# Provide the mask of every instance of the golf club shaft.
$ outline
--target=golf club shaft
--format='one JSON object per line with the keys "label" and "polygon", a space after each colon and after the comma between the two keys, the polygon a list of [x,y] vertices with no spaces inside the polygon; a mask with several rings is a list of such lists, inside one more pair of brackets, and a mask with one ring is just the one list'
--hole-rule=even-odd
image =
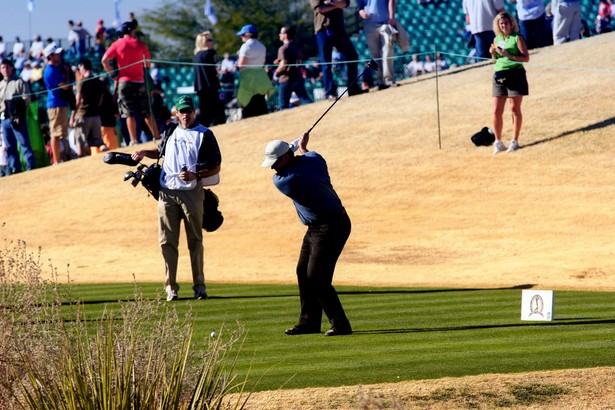
{"label": "golf club shaft", "polygon": [[318,119],[307,132],[309,134],[312,130],[320,121],[333,107],[346,92],[364,75],[367,70],[368,69],[372,69],[372,61],[370,61],[367,66],[355,80],[345,89],[341,95],[339,95],[329,107]]}

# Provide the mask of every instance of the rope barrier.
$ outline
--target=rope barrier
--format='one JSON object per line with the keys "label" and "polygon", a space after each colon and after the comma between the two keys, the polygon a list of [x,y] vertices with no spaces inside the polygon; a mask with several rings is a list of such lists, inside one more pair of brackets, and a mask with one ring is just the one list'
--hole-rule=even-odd
{"label": "rope barrier", "polygon": [[[602,73],[615,73],[615,69],[590,67],[583,67],[568,65],[559,65],[543,63],[531,63],[531,67],[538,67],[552,69],[586,71]],[[171,60],[151,59],[144,59],[127,65],[121,68],[126,68],[135,65],[143,64],[146,62],[158,64],[186,66],[210,66],[217,67],[219,64],[184,62]],[[442,56],[477,60],[479,62],[492,61],[492,59],[451,52],[437,51]],[[312,61],[317,63],[321,66],[346,64],[349,63],[359,63],[363,64],[367,63],[370,59],[357,59],[357,60],[322,62]],[[394,60],[405,59],[413,55],[419,56],[431,55],[435,55],[436,51],[425,51],[409,54],[405,53],[388,58]],[[277,67],[277,64],[266,64],[262,65],[245,65],[246,68],[254,68]],[[307,62],[292,64],[285,64],[289,67],[305,67],[313,62]],[[107,75],[106,73],[97,75],[93,74],[90,78],[80,80],[87,81],[96,80]],[[46,89],[30,93],[26,96],[34,96],[46,93],[50,90]],[[114,69],[111,74],[119,73],[120,69]],[[77,81],[67,84],[71,87],[75,86]],[[63,87],[56,87],[50,91],[61,89]],[[374,59],[379,62],[383,61],[383,58]],[[403,64],[404,70],[409,64]],[[530,63],[520,63],[524,65]],[[466,64],[470,66],[473,64]]]}

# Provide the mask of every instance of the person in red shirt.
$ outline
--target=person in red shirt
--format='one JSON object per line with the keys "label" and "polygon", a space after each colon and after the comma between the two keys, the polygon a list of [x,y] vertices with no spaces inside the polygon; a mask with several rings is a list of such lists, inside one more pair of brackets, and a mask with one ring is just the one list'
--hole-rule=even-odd
{"label": "person in red shirt", "polygon": [[105,51],[106,29],[104,25],[104,21],[100,18],[97,23],[98,23],[95,33],[95,51],[99,56],[104,54]]}
{"label": "person in red shirt", "polygon": [[[136,37],[136,23],[129,21],[122,24],[118,40],[112,44],[103,56],[101,62],[106,72],[116,82],[114,87],[117,91],[120,116],[126,119],[127,126],[130,136],[130,145],[138,145],[136,113],[143,118],[154,136],[158,138],[159,134],[156,123],[153,119],[148,99],[149,97],[144,76],[145,68],[149,68],[151,55],[146,44]],[[112,71],[110,60],[115,60],[118,67],[118,71]]]}

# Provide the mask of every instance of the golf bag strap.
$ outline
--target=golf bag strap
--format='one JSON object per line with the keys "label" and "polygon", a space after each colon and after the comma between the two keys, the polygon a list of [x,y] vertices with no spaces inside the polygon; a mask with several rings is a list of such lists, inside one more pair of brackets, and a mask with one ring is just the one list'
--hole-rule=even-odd
{"label": "golf bag strap", "polygon": [[162,135],[162,139],[160,147],[156,164],[160,164],[159,163],[164,154],[168,140],[178,125],[177,123],[170,123],[165,129]]}

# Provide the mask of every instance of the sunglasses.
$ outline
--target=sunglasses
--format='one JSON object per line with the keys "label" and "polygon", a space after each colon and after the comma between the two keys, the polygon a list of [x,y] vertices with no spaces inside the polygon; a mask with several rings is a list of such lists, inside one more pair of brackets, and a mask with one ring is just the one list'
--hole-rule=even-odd
{"label": "sunglasses", "polygon": [[183,114],[188,114],[193,112],[195,110],[188,108],[184,108],[178,111]]}

